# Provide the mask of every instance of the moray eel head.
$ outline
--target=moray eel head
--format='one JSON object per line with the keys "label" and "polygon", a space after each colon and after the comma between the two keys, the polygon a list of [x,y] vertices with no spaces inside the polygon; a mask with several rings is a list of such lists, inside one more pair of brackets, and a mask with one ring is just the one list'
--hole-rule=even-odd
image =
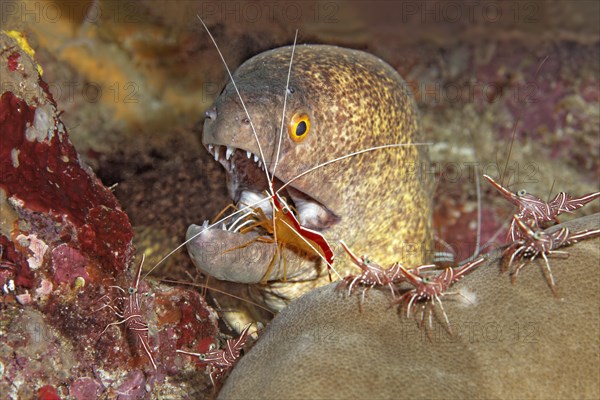
{"label": "moray eel head", "polygon": [[[367,253],[383,265],[397,261],[412,263],[424,262],[430,241],[431,197],[430,180],[418,171],[427,164],[426,147],[409,146],[371,152],[328,165],[294,180],[302,172],[340,156],[371,147],[398,143],[411,144],[420,140],[415,106],[406,84],[391,67],[373,55],[359,51],[324,45],[300,45],[295,48],[289,83],[286,87],[292,52],[291,46],[264,52],[250,59],[237,69],[233,77],[240,95],[230,80],[206,115],[202,141],[207,149],[226,169],[229,194],[239,208],[267,197],[269,185],[265,171],[274,176],[275,191],[284,183],[292,181],[281,193],[297,211],[298,218],[303,227],[322,232],[336,252],[336,268],[342,276],[355,268],[344,259],[337,242],[341,238],[358,252]],[[236,223],[234,218],[223,226],[208,230],[196,225],[189,226],[188,233],[188,250],[198,268],[216,278],[246,283],[256,283],[263,279],[270,261],[275,254],[276,244],[264,239],[266,233],[257,228],[243,234],[231,229]],[[286,263],[288,280],[305,282],[281,297],[292,298],[327,281],[320,279],[327,275],[322,261],[317,257],[297,254],[285,247],[275,255]],[[282,268],[273,268],[267,280],[283,279]],[[270,203],[266,200],[259,205],[270,216]]]}

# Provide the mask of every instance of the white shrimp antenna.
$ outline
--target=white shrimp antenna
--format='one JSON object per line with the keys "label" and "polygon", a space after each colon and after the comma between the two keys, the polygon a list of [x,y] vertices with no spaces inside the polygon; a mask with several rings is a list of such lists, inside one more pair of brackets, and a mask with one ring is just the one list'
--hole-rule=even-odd
{"label": "white shrimp antenna", "polygon": [[[266,159],[255,128],[251,117],[249,113],[245,103],[235,82],[233,78],[233,75],[230,70],[219,47],[216,42],[212,34],[200,16],[197,13],[197,17],[200,21],[208,34],[214,45],[224,65],[230,79],[239,99],[248,119],[250,126],[256,140],[260,155],[263,162],[264,163]],[[265,171],[267,179],[270,183],[270,179],[268,170],[265,165]]]}

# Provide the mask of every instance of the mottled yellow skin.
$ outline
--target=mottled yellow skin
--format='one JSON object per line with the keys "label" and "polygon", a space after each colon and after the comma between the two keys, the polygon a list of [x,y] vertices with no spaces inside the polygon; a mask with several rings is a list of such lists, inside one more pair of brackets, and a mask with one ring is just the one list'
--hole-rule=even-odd
{"label": "mottled yellow skin", "polygon": [[[285,123],[297,112],[305,112],[310,116],[311,128],[307,138],[299,144],[292,141],[285,129],[276,175],[281,181],[286,182],[311,167],[340,156],[363,149],[386,144],[423,142],[419,129],[417,110],[407,85],[395,70],[377,57],[364,52],[326,45],[300,45],[295,48],[290,83],[293,92],[288,96]],[[432,188],[426,146],[409,146],[369,152],[325,167],[294,181],[292,186],[317,200],[340,218],[338,222],[322,232],[335,250],[334,268],[343,276],[360,272],[338,243],[341,238],[359,255],[365,254],[384,267],[398,261],[412,267],[429,261],[432,242],[431,223]],[[234,78],[256,129],[270,172],[275,162],[276,144],[279,136],[286,83],[292,46],[267,51],[251,58],[236,70]],[[233,146],[259,155],[259,150],[251,129],[234,88],[230,81],[215,103],[216,119],[205,122],[203,143]],[[274,292],[278,298],[292,299],[318,286],[328,283],[327,272],[321,260],[303,258],[292,252],[287,252],[288,282],[273,282],[262,288],[263,292]],[[278,302],[271,302],[272,307],[279,308]],[[267,265],[258,266],[264,272]]]}

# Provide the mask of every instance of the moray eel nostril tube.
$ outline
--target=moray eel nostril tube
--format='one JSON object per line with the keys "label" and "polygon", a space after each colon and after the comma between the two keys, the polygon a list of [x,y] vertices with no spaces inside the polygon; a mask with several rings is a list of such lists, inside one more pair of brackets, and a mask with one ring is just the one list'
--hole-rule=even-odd
{"label": "moray eel nostril tube", "polygon": [[[279,159],[276,158],[286,84],[292,47],[282,47],[262,53],[248,60],[235,71],[234,78],[257,133],[265,158],[264,166],[251,124],[230,81],[206,115],[202,142],[226,170],[230,195],[235,204],[250,204],[264,197],[268,184],[262,167],[272,172],[277,162],[275,189],[316,164],[366,148],[388,144],[422,142],[419,131],[417,110],[407,85],[395,70],[377,57],[364,52],[326,45],[299,45],[295,49],[283,126],[284,132]],[[432,243],[431,220],[432,184],[427,172],[428,159],[426,146],[408,146],[375,151],[332,164],[294,181],[282,194],[296,207],[301,225],[322,233],[332,245],[336,254],[335,267],[342,276],[355,268],[337,244],[341,238],[358,253],[366,253],[383,266],[400,260],[407,265],[418,265],[428,260]],[[237,282],[254,283],[261,281],[275,252],[276,244],[257,241],[247,244],[261,232],[230,232],[217,227],[201,234],[188,243],[188,250],[197,267],[215,278]],[[264,300],[272,308],[279,309],[289,300],[330,281],[321,259],[303,256],[291,251],[283,251],[287,266],[287,282],[263,285]],[[282,279],[283,269],[277,260],[268,280],[275,281]],[[187,231],[188,239],[203,229],[193,224]]]}

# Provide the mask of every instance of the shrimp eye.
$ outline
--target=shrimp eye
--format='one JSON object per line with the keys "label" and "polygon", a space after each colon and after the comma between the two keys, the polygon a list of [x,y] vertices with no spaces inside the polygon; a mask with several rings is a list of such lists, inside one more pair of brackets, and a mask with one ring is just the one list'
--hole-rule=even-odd
{"label": "shrimp eye", "polygon": [[528,192],[524,189],[522,189],[518,191],[517,194],[518,197],[522,197],[526,195],[527,193]]}
{"label": "shrimp eye", "polygon": [[307,136],[310,130],[310,119],[307,113],[295,113],[290,120],[288,126],[288,132],[290,137],[294,142],[298,143],[304,140]]}

